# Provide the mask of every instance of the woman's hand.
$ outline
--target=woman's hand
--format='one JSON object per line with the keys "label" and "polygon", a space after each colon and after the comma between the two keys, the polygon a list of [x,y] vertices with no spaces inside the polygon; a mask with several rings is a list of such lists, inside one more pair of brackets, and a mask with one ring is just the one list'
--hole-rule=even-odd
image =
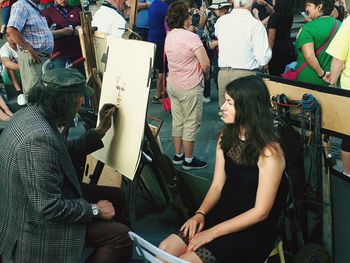
{"label": "woman's hand", "polygon": [[203,231],[196,234],[195,235],[190,241],[188,247],[188,251],[196,251],[197,249],[210,242],[214,239],[214,236],[211,230],[209,229],[204,231]]}
{"label": "woman's hand", "polygon": [[188,235],[189,240],[191,240],[195,234],[199,232],[203,229],[205,221],[204,215],[199,213],[197,213],[186,221],[184,225],[182,226],[180,230],[183,234],[183,237],[185,237]]}

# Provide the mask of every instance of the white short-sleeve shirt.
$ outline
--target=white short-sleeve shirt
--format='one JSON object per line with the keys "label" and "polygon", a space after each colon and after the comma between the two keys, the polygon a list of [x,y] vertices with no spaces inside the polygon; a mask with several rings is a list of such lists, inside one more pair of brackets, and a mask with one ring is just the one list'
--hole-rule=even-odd
{"label": "white short-sleeve shirt", "polygon": [[96,12],[93,17],[92,24],[92,26],[97,26],[98,30],[96,31],[106,33],[106,34],[118,37],[122,37],[122,35],[125,31],[126,21],[122,15],[118,13],[115,9],[105,6],[101,6]]}
{"label": "white short-sleeve shirt", "polygon": [[229,67],[239,69],[247,69],[251,70],[260,68],[268,63],[272,56],[272,52],[269,46],[267,34],[266,30],[261,21],[255,19],[247,9],[240,8],[236,9],[233,9],[230,14],[226,14],[218,19],[215,25],[215,34],[218,38],[219,52],[219,57],[218,61],[219,67]]}

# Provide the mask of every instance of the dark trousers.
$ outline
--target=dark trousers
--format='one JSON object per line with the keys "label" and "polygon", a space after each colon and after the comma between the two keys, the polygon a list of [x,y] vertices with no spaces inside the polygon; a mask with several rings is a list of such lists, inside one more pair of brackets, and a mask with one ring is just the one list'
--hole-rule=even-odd
{"label": "dark trousers", "polygon": [[128,234],[128,227],[120,223],[113,221],[97,220],[87,225],[86,238],[86,244],[95,248],[94,250],[87,259],[85,263],[127,263],[131,259],[132,253],[132,242]]}
{"label": "dark trousers", "polygon": [[[210,97],[211,89],[211,79],[214,79],[215,84],[217,85],[217,70],[218,72],[217,66],[217,62],[216,51],[212,49],[208,48],[206,43],[203,43],[209,59],[210,61],[211,68],[210,69],[210,78],[205,80],[204,85],[204,90],[203,94],[205,98],[206,98]],[[214,69],[213,71],[211,70],[214,65]]]}
{"label": "dark trousers", "polygon": [[82,183],[82,189],[84,197],[89,203],[96,203],[100,200],[109,200],[113,205],[116,212],[116,220],[111,221],[101,220],[96,220],[91,223],[87,224],[86,243],[87,246],[91,246],[95,248],[86,261],[86,263],[128,263],[132,255],[132,242],[128,234],[129,228],[120,222],[124,222],[125,218],[126,205],[125,200],[125,195],[122,189],[116,187],[102,186]]}

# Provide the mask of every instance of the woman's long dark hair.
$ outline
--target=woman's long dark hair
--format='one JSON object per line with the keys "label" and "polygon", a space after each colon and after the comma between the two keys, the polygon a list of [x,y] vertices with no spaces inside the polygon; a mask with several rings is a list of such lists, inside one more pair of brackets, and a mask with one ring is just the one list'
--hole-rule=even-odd
{"label": "woman's long dark hair", "polygon": [[[241,151],[240,161],[242,165],[248,165],[250,166],[256,164],[261,153],[264,147],[274,142],[278,142],[278,137],[274,125],[271,110],[270,97],[269,92],[265,84],[261,78],[257,76],[248,76],[233,81],[227,85],[226,90],[227,94],[233,99],[236,112],[235,120],[233,124],[226,124],[223,130],[220,145],[225,154],[241,144],[240,139],[240,134],[243,128],[245,131],[245,139],[244,146]],[[232,151],[236,153],[240,151]]]}
{"label": "woman's long dark hair", "polygon": [[59,127],[63,127],[67,125],[72,121],[75,116],[79,101],[79,97],[83,94],[75,92],[67,92],[68,88],[65,90],[61,90],[50,88],[45,88],[42,86],[38,85],[33,87],[30,91],[28,95],[28,105],[34,105],[41,106],[43,109],[49,121],[53,122]]}

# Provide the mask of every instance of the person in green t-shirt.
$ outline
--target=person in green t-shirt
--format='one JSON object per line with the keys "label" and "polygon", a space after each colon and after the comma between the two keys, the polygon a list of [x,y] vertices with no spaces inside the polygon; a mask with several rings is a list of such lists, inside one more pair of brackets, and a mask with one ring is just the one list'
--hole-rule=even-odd
{"label": "person in green t-shirt", "polygon": [[[304,25],[299,32],[295,43],[297,51],[297,61],[296,70],[303,65],[305,61],[309,64],[298,74],[297,80],[317,85],[328,86],[328,83],[322,79],[330,68],[332,57],[325,52],[326,48],[323,49],[320,54],[316,57],[316,52],[327,40],[331,34],[333,28],[336,21],[333,17],[329,16],[334,7],[334,1],[328,0],[307,0],[306,2],[305,9],[306,13],[311,21]],[[336,32],[339,28],[341,23],[339,21],[336,30]],[[331,37],[333,38],[335,34]]]}

